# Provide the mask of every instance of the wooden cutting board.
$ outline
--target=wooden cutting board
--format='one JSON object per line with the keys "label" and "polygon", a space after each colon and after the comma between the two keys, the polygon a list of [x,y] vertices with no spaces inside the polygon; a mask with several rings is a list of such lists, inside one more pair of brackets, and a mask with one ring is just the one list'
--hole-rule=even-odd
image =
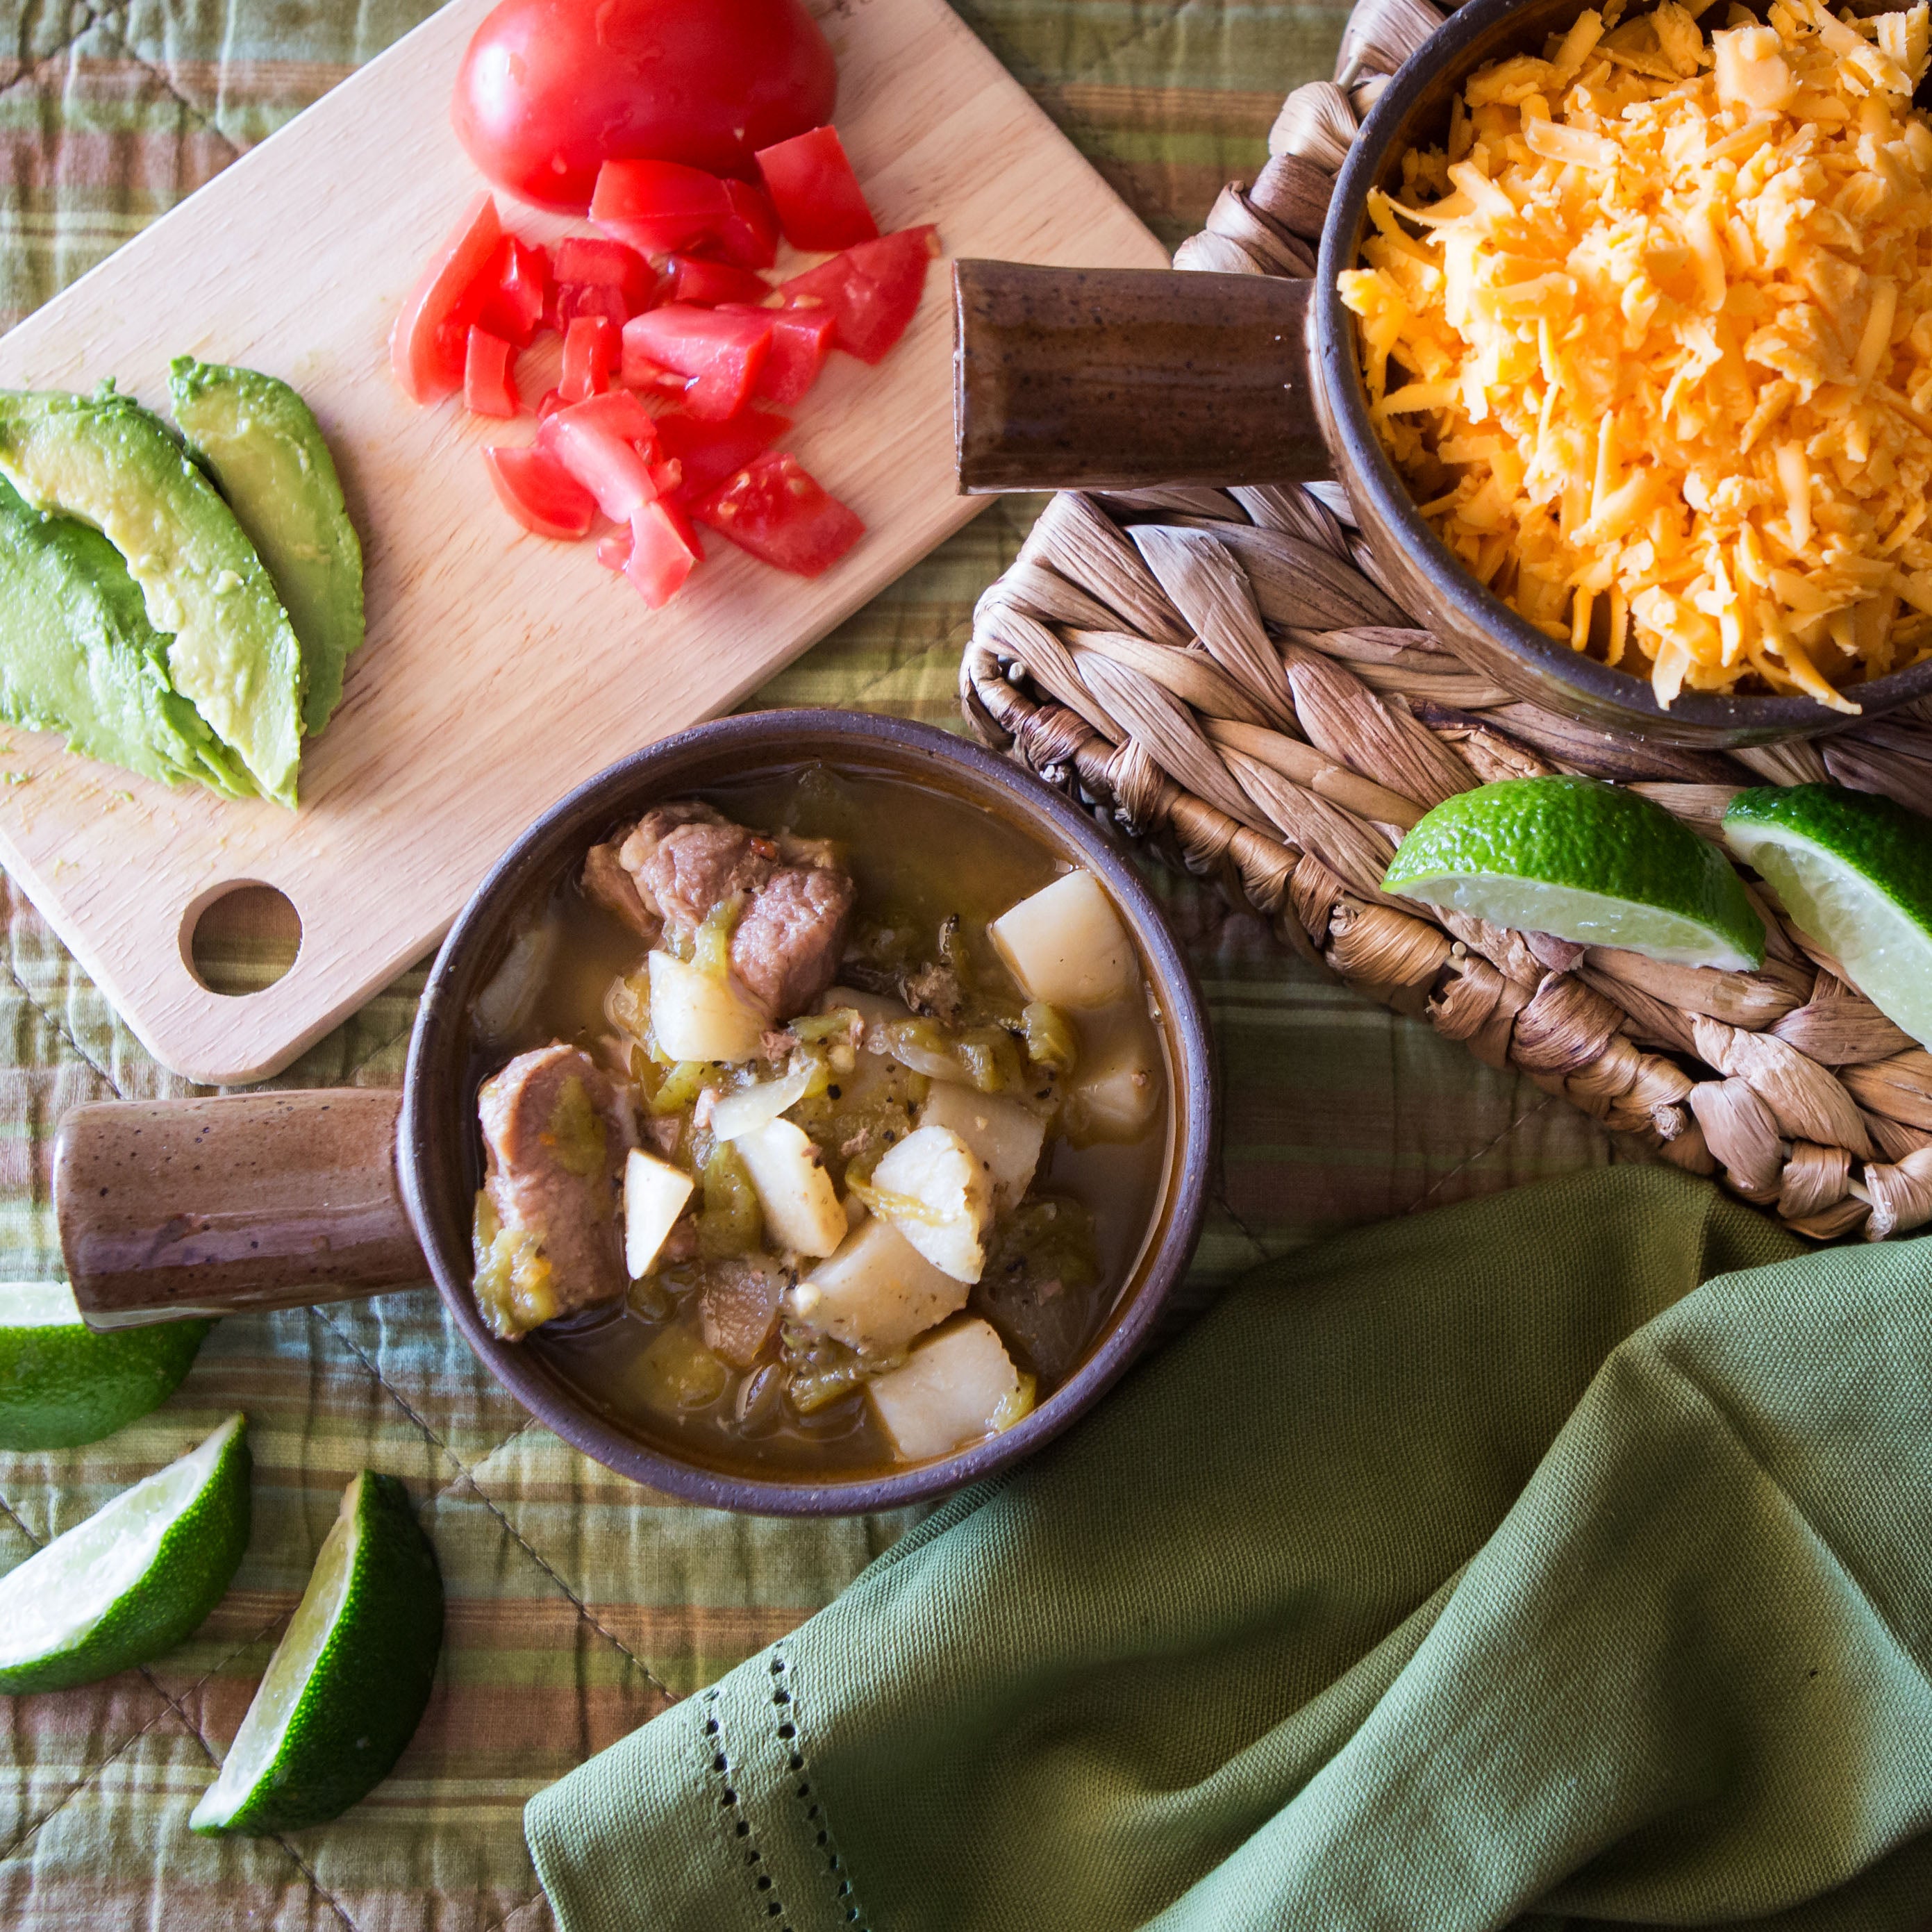
{"label": "wooden cutting board", "polygon": [[[457,402],[420,410],[403,400],[386,369],[389,322],[428,254],[482,183],[450,131],[446,106],[460,55],[493,0],[457,0],[0,340],[0,386],[90,388],[104,376],[159,407],[173,355],[255,366],[293,382],[314,407],[335,454],[365,548],[369,630],[340,712],[303,758],[300,812],[162,787],[65,754],[51,736],[0,733],[0,858],[154,1055],[189,1078],[226,1084],[268,1077],[436,942],[490,863],[526,824],[580,781],[625,754],[731,706],[984,506],[957,495],[952,458],[950,257],[964,254],[1093,266],[1162,266],[1165,252],[942,0],[830,0],[820,14],[839,61],[838,126],[884,229],[936,221],[945,248],[911,330],[878,369],[837,355],[798,415],[788,447],[869,526],[860,547],[813,584],[759,566],[719,538],[680,598],[654,614],[583,544],[556,544],[518,531],[496,502],[476,446],[532,430],[468,419]],[[188,963],[194,923],[209,904],[242,884],[273,885],[293,901],[303,931],[294,967],[267,990],[230,998],[202,986]],[[578,229],[499,196],[506,221],[536,240]]]}

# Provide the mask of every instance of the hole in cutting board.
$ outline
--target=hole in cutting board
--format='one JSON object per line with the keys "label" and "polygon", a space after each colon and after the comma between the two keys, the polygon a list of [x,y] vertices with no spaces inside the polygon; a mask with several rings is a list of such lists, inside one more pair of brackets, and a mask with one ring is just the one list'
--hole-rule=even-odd
{"label": "hole in cutting board", "polygon": [[196,980],[207,989],[223,996],[240,997],[264,990],[283,978],[293,966],[299,952],[302,932],[300,915],[288,896],[271,885],[244,882],[221,890],[184,921],[183,952]]}

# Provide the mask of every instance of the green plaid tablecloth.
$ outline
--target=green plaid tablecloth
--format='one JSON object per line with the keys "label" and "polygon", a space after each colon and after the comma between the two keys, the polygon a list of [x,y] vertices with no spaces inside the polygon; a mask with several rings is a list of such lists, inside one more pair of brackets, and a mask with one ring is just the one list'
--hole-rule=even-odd
{"label": "green plaid tablecloth", "polygon": [[[244,1408],[256,1454],[254,1539],[232,1590],[194,1640],[150,1669],[63,1694],[0,1700],[0,1924],[20,1932],[145,1925],[530,1932],[550,1922],[519,1830],[529,1794],[824,1605],[904,1526],[898,1519],[781,1524],[680,1507],[609,1476],[535,1424],[483,1373],[427,1292],[224,1324],[175,1397],[154,1416],[89,1450],[0,1457],[0,1570]],[[1426,1028],[1366,1004],[1280,950],[1253,917],[1229,912],[1197,883],[1160,877],[1212,1006],[1225,1085],[1225,1146],[1196,1288],[1328,1231],[1614,1157],[1598,1129],[1525,1082],[1483,1068]],[[0,308],[14,321],[263,137],[422,16],[404,0],[14,0],[0,74]],[[221,1844],[192,1838],[186,1817],[232,1735],[348,1478],[365,1464],[404,1478],[436,1543],[449,1590],[444,1659],[430,1712],[395,1774],[336,1826],[284,1839]],[[1170,244],[1198,224],[1222,180],[1258,166],[1268,123],[1288,87],[1328,70],[1346,8],[1246,0],[971,0],[964,15],[1096,165]],[[0,986],[0,1268],[26,1279],[58,1268],[48,1163],[56,1124],[77,1102],[188,1091],[148,1058],[22,896],[0,880],[5,972]],[[1037,504],[1002,502],[766,688],[759,704],[838,703],[956,724],[955,675],[974,598],[1011,559]],[[406,975],[284,1076],[289,1084],[398,1082],[422,969]]]}

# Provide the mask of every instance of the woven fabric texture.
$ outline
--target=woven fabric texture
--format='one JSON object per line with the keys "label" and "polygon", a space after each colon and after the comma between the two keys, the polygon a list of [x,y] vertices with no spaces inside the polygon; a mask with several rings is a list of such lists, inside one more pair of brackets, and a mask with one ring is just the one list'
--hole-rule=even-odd
{"label": "woven fabric texture", "polygon": [[[831,1598],[904,1527],[898,1519],[812,1524],[744,1520],[680,1507],[610,1477],[534,1424],[482,1372],[428,1292],[224,1324],[175,1397],[154,1416],[89,1450],[0,1457],[0,1570],[244,1408],[256,1450],[255,1532],[233,1589],[194,1640],[149,1670],[63,1694],[0,1701],[0,1924],[22,1932],[160,1924],[362,1932],[531,1932],[549,1922],[518,1823],[526,1798],[652,1714],[782,1635]],[[1225,1144],[1192,1289],[1202,1296],[1255,1262],[1342,1227],[1626,1155],[1558,1100],[1340,988],[1197,882],[1156,875],[1209,997],[1226,1087]],[[0,80],[0,321],[26,314],[416,22],[424,8],[381,0],[131,0],[112,6],[36,0],[6,8]],[[337,1826],[291,1838],[222,1846],[190,1836],[186,1816],[234,1732],[350,1476],[365,1465],[399,1474],[425,1514],[449,1586],[445,1654],[429,1716],[394,1777]],[[1254,169],[1286,89],[1330,70],[1346,9],[1209,0],[975,0],[964,15],[1081,148],[1170,244],[1197,227],[1223,181]],[[148,1058],[20,894],[0,884],[0,1269],[26,1280],[58,1267],[48,1172],[55,1125],[77,1102],[189,1091]],[[956,724],[956,671],[975,598],[1013,559],[1039,501],[1003,501],[778,678],[758,704],[836,703]],[[398,981],[283,1077],[289,1084],[398,1083],[422,970]],[[244,947],[229,968],[244,981],[257,963]]]}

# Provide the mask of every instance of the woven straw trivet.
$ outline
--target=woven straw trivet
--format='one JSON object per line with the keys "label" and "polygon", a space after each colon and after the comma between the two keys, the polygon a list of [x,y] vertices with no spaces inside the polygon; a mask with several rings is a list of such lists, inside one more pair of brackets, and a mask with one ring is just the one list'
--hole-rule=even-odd
{"label": "woven straw trivet", "polygon": [[[1683,968],[1510,930],[1383,896],[1378,883],[1401,832],[1448,795],[1498,778],[1567,771],[1626,782],[1713,838],[1726,800],[1743,784],[1838,780],[1932,814],[1932,702],[1830,737],[1719,754],[1659,746],[1582,726],[1516,698],[1470,669],[1404,614],[1382,585],[1336,486],[1059,494],[1010,568],[982,598],[961,676],[965,712],[977,735],[1268,916],[1284,940],[1315,952],[1358,989],[1428,1021],[1492,1066],[1509,1065],[1693,1173],[1713,1174],[1804,1235],[1882,1238],[1932,1222],[1932,1060],[1789,926],[1766,887],[1752,888],[1768,926],[1767,962],[1755,974]],[[1346,31],[1335,80],[1291,94],[1270,137],[1270,160],[1252,184],[1232,183],[1174,258],[1177,268],[1309,276],[1334,176],[1379,87],[1444,16],[1422,0],[1363,0]]]}

